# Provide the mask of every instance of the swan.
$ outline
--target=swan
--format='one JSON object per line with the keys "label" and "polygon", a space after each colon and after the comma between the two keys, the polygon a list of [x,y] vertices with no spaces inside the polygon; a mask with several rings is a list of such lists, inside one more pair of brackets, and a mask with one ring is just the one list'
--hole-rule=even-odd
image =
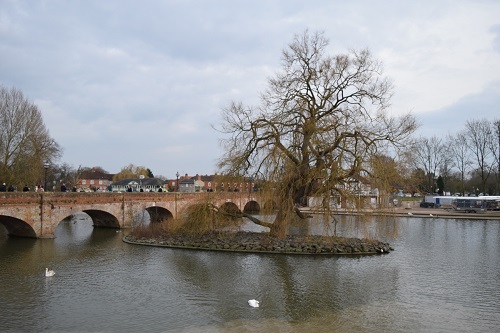
{"label": "swan", "polygon": [[259,301],[258,301],[254,299],[250,299],[252,300],[248,300],[248,304],[252,307],[256,307],[255,308],[259,307]]}
{"label": "swan", "polygon": [[408,215],[414,215],[410,212],[408,212]]}
{"label": "swan", "polygon": [[430,218],[431,217],[435,216],[433,214],[429,214]]}
{"label": "swan", "polygon": [[46,277],[50,277],[55,275],[55,272],[52,270],[48,270],[50,269],[46,268],[45,275]]}

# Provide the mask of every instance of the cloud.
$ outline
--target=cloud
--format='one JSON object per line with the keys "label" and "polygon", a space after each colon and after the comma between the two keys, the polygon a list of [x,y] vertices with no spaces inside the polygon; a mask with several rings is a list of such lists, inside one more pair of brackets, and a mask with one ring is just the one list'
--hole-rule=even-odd
{"label": "cloud", "polygon": [[500,24],[498,25],[496,25],[492,26],[491,31],[494,37],[493,42],[493,47],[496,52],[500,53]]}
{"label": "cloud", "polygon": [[[215,172],[215,162],[221,153],[218,143],[220,134],[211,128],[220,122],[220,110],[234,100],[249,105],[256,105],[269,77],[279,69],[281,52],[296,34],[305,30],[324,31],[331,43],[329,49],[332,54],[345,52],[350,49],[368,48],[384,63],[385,71],[394,81],[396,89],[391,112],[396,113],[412,111],[423,119],[422,134],[448,130],[449,118],[474,104],[478,110],[498,102],[497,80],[500,69],[500,3],[496,1],[446,0],[404,2],[391,0],[373,1],[318,1],[313,4],[302,1],[230,1],[226,0],[194,1],[150,1],[143,3],[132,1],[46,1],[4,0],[0,9],[0,83],[18,88],[39,106],[52,136],[64,149],[63,161],[76,166],[101,166],[111,172],[118,172],[122,167],[131,163],[148,167],[155,173],[172,177],[176,172],[205,173]],[[430,116],[440,117],[445,125],[438,128],[426,119],[436,119]]]}
{"label": "cloud", "polygon": [[496,81],[489,85],[482,91],[476,94],[467,95],[460,99],[455,103],[442,109],[430,113],[426,113],[419,116],[422,126],[420,130],[421,135],[429,137],[433,136],[444,137],[449,134],[456,134],[465,128],[465,123],[470,120],[478,120],[482,119],[493,120],[500,120],[500,81]]}

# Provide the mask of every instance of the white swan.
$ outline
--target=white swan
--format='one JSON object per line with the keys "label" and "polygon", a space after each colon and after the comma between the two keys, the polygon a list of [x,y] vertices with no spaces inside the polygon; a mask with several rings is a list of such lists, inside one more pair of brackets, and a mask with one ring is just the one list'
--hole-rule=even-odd
{"label": "white swan", "polygon": [[259,301],[258,301],[254,299],[250,299],[252,300],[248,300],[248,304],[252,307],[256,307],[255,308],[259,307]]}
{"label": "white swan", "polygon": [[414,215],[410,212],[408,212],[408,215]]}
{"label": "white swan", "polygon": [[55,272],[52,270],[48,270],[50,269],[46,268],[45,275],[46,277],[50,277],[55,275]]}

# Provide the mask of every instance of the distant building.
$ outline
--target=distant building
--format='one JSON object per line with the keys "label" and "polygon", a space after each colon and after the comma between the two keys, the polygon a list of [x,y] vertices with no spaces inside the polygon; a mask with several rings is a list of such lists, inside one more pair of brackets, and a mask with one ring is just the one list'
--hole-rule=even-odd
{"label": "distant building", "polygon": [[133,192],[150,192],[161,192],[166,192],[165,181],[158,178],[127,178],[114,182],[111,186],[111,191],[116,192],[127,192],[129,188]]}
{"label": "distant building", "polygon": [[76,186],[78,190],[83,191],[104,191],[108,190],[109,186],[111,185],[114,174],[105,173],[94,169],[90,169],[82,172],[78,177]]}
{"label": "distant building", "polygon": [[203,175],[201,176],[197,175],[196,177],[203,182],[203,190],[207,191],[208,192],[212,192],[216,190],[216,184],[215,180],[216,176],[214,175]]}
{"label": "distant building", "polygon": [[183,180],[191,178],[192,177],[187,174],[183,175],[184,176],[179,175],[179,177],[175,179],[171,179],[166,181],[166,185],[168,189],[168,190],[173,192],[177,191],[179,187],[179,183]]}
{"label": "distant building", "polygon": [[185,179],[179,181],[179,186],[178,191],[186,193],[187,192],[191,193],[196,192],[205,191],[204,183],[199,175],[196,176],[191,178]]}
{"label": "distant building", "polygon": [[216,190],[220,192],[251,192],[255,191],[256,183],[254,179],[246,177],[235,177],[231,176],[215,175],[214,180]]}

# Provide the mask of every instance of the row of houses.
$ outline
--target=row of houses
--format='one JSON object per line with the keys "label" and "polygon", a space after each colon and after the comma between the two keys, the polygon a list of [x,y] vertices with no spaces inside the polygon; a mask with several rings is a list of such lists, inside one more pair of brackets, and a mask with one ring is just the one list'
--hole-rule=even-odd
{"label": "row of houses", "polygon": [[[187,174],[180,176],[175,179],[164,180],[157,178],[149,178],[145,177],[122,179],[113,183],[113,174],[108,174],[94,169],[83,172],[80,176],[77,186],[80,191],[84,191],[141,192],[235,192],[251,192],[256,191],[257,185],[253,179],[245,178],[232,179],[218,175],[202,175],[190,176]],[[349,208],[349,206],[372,207],[379,207],[392,205],[390,194],[380,194],[378,189],[371,187],[370,181],[362,177],[356,177],[343,186],[343,190],[352,194],[349,199],[350,203],[345,198],[335,197],[330,198],[332,207],[343,208]],[[324,199],[311,197],[305,205],[311,207],[315,207],[321,205]]]}
{"label": "row of houses", "polygon": [[186,174],[175,179],[165,180],[157,178],[149,178],[145,177],[135,178],[128,178],[113,182],[113,174],[109,174],[98,170],[91,169],[81,173],[76,186],[79,191],[101,191],[124,192],[130,191],[135,192],[194,192],[209,191],[207,192],[220,191],[250,192],[255,190],[256,183],[251,179],[247,178],[229,179],[231,180],[223,179],[217,175],[207,175],[203,176],[199,175],[193,176]]}

